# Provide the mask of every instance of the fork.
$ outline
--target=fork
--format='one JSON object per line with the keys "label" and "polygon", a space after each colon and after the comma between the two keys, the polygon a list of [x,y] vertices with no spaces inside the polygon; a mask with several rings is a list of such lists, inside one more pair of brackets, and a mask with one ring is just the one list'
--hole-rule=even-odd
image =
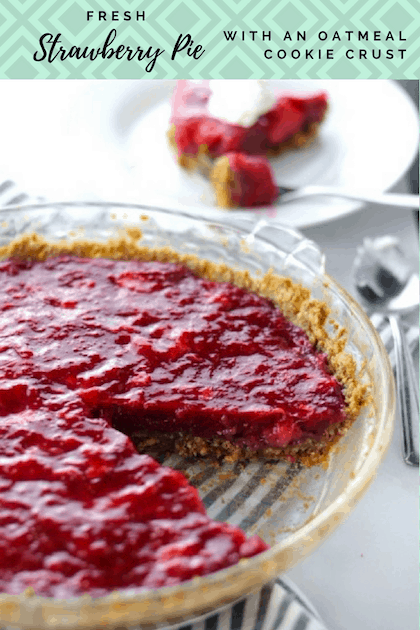
{"label": "fork", "polygon": [[[343,198],[360,201],[389,206],[410,208],[419,210],[419,202],[420,198],[418,194],[381,193],[370,190],[359,190],[351,188],[328,186],[310,185],[299,187],[293,187],[277,186],[277,202],[282,205],[302,198],[314,196],[327,196]],[[197,167],[202,176],[209,179],[213,164],[211,159],[206,154],[199,154],[197,161]]]}
{"label": "fork", "polygon": [[303,187],[293,188],[281,186],[278,187],[279,203],[283,204],[307,197],[316,196],[329,196],[361,201],[377,204],[408,208],[419,209],[419,195],[413,194],[382,193],[369,190],[360,190],[349,188],[329,186],[308,185]]}

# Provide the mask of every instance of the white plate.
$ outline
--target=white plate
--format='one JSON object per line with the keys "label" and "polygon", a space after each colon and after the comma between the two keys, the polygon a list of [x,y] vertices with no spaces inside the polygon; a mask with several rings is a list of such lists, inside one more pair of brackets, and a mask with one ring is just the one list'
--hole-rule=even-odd
{"label": "white plate", "polygon": [[[142,203],[180,208],[196,208],[215,219],[226,211],[215,208],[210,186],[200,176],[187,174],[178,167],[168,147],[165,135],[170,113],[169,98],[175,82],[142,80],[104,81],[14,81],[2,81],[2,98],[0,102],[0,133],[2,149],[0,178],[11,177],[30,194],[53,200],[103,200]],[[309,148],[289,153],[271,162],[277,181],[286,186],[315,183],[370,188],[380,191],[388,189],[405,173],[418,149],[418,114],[413,103],[397,82],[381,80],[345,80],[313,81],[271,81],[275,88],[304,92],[326,89],[330,96],[330,109],[319,138]],[[363,204],[338,199],[314,197],[278,207],[258,211],[245,209],[232,212],[234,217],[267,216],[296,227],[314,225],[358,210]]]}

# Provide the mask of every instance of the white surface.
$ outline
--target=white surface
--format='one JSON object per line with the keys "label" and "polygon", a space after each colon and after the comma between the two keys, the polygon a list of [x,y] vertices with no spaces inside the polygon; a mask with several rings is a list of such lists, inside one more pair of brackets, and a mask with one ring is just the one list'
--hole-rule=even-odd
{"label": "white surface", "polygon": [[[58,200],[103,200],[205,208],[213,219],[225,212],[215,209],[210,187],[198,175],[190,176],[178,167],[168,147],[165,135],[170,113],[169,97],[173,88],[173,81],[29,81],[3,81],[0,108],[0,134],[2,141],[1,170],[33,195]],[[409,165],[417,149],[418,117],[411,101],[397,83],[390,81],[335,80],[331,81],[272,81],[273,88],[305,92],[326,89],[330,95],[330,110],[319,138],[307,149],[289,153],[273,161],[277,182],[287,186],[314,184],[366,187],[381,190],[391,187]],[[295,202],[263,213],[296,227],[313,225],[360,209],[360,203],[329,198],[315,198]],[[237,212],[237,216],[250,215],[247,210]]]}
{"label": "white surface", "polygon": [[[287,574],[308,596],[319,612],[329,630],[419,630],[418,587],[418,493],[419,471],[403,463],[400,425],[398,418],[391,448],[374,481],[364,497],[344,523],[318,550]],[[351,268],[358,244],[366,237],[393,234],[399,238],[414,265],[418,265],[418,242],[411,211],[407,212],[381,207],[367,207],[363,212],[336,220],[324,225],[304,230],[305,235],[317,241],[327,256],[327,270],[347,289],[351,289]]]}

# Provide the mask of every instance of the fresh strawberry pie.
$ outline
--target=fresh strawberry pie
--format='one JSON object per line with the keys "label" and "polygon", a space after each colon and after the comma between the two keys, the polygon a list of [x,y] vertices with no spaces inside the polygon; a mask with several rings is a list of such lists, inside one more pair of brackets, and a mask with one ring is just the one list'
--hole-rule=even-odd
{"label": "fresh strawberry pie", "polygon": [[309,96],[283,94],[275,95],[268,89],[263,81],[183,81],[178,81],[173,97],[169,140],[177,151],[179,164],[188,169],[199,168],[207,174],[212,182],[218,205],[224,207],[248,207],[272,204],[279,193],[275,183],[268,158],[289,149],[307,146],[316,136],[327,109],[327,96],[323,91]]}
{"label": "fresh strawberry pie", "polygon": [[[256,456],[283,457],[316,463],[350,422],[352,401],[361,397],[350,368],[345,391],[331,371],[331,360],[271,300],[230,282],[213,279],[222,272],[206,261],[182,261],[180,255],[139,251],[139,260],[115,260],[101,257],[89,258],[89,245],[60,252],[38,238],[25,243],[26,258],[22,258],[22,243],[10,248],[12,256],[0,262],[0,593],[17,594],[32,586],[36,594],[64,598],[88,592],[95,597],[120,589],[146,589],[172,585],[231,566],[268,548],[259,537],[247,538],[239,528],[210,520],[196,491],[180,473],[163,467],[148,455],[139,453],[129,436],[142,435],[146,444],[159,436],[183,454],[236,458]],[[306,291],[296,286],[297,305]],[[290,295],[291,282],[286,280],[286,290]]]}

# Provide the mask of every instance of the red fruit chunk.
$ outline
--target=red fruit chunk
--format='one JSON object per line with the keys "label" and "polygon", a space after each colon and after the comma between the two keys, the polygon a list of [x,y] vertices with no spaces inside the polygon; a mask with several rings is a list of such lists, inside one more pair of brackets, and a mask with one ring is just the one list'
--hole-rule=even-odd
{"label": "red fruit chunk", "polygon": [[229,165],[233,173],[234,184],[230,189],[230,195],[234,206],[248,207],[263,205],[268,205],[274,202],[278,194],[277,186],[274,181],[270,165],[268,161],[265,157],[255,156],[250,156],[244,153],[227,153],[227,157],[229,161]]}
{"label": "red fruit chunk", "polygon": [[[147,455],[138,455],[128,437],[109,427],[104,420],[89,418],[81,408],[70,422],[64,413],[44,410],[9,416],[7,422],[0,425],[0,591],[16,595],[31,585],[39,595],[62,597],[77,596],[87,591],[96,597],[126,587],[142,589],[170,585],[229,566],[240,559],[263,551],[268,548],[257,536],[246,541],[245,535],[235,527],[213,522],[208,518],[197,492],[180,473],[161,466]],[[214,547],[209,555],[209,543]]]}

